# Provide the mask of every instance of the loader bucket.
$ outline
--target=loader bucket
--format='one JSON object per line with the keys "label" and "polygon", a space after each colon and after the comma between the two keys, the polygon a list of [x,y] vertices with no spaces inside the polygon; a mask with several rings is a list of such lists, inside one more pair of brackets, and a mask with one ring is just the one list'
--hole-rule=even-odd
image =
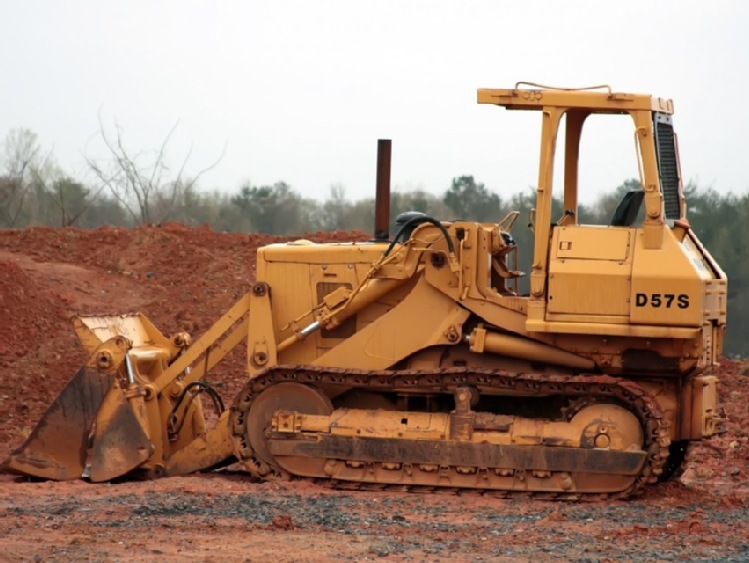
{"label": "loader bucket", "polygon": [[[117,373],[131,344],[124,336],[116,336],[99,345],[89,359],[62,391],[47,410],[22,446],[13,452],[2,464],[3,468],[20,474],[55,480],[68,480],[77,479],[88,474],[87,466],[92,451],[95,457],[107,450],[107,440],[116,440],[105,436],[105,431],[111,428],[110,419],[123,421],[125,433],[132,428],[133,411],[123,413],[122,401],[130,409],[117,377]],[[136,439],[134,449],[139,451],[143,439]],[[91,449],[92,439],[102,442]],[[129,453],[125,456],[130,460],[133,456]]]}
{"label": "loader bucket", "polygon": [[12,453],[3,463],[3,467],[16,473],[54,480],[68,480],[77,479],[82,476],[86,461],[90,430],[100,406],[115,377],[113,372],[106,373],[87,365],[83,366],[58,396],[48,409],[23,445]]}
{"label": "loader bucket", "polygon": [[127,338],[134,348],[145,344],[158,346],[167,349],[173,348],[171,343],[143,314],[134,313],[121,315],[75,315],[71,320],[80,342],[91,354],[103,343],[114,337],[121,336]]}
{"label": "loader bucket", "polygon": [[135,397],[136,411],[116,379],[105,396],[100,406],[93,426],[91,444],[86,461],[85,475],[93,482],[103,482],[123,475],[139,466],[149,458],[154,449],[147,435],[146,423],[147,417],[141,397]]}
{"label": "loader bucket", "polygon": [[[236,322],[247,311],[249,300],[244,298],[192,347],[191,337],[185,332],[166,339],[143,315],[76,316],[71,320],[82,344],[91,354],[89,360],[54,401],[25,442],[2,463],[3,468],[19,474],[55,480],[89,479],[94,482],[106,481],[126,475],[136,469],[145,469],[147,475],[179,474],[211,467],[232,456],[234,443],[229,433],[228,416],[222,416],[217,426],[207,433],[201,403],[190,393],[175,394],[186,377],[165,396],[161,390],[179,377],[188,375],[197,381],[201,373],[214,365],[246,335],[248,321]],[[188,421],[166,437],[166,418],[185,417]],[[207,350],[216,339],[225,336],[221,343],[227,345],[208,357]],[[193,370],[186,369],[205,352],[205,361]]]}

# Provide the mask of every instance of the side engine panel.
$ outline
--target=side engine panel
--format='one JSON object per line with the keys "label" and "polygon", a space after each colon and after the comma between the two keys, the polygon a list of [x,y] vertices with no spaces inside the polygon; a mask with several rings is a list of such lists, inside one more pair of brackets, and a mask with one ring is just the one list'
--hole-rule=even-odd
{"label": "side engine panel", "polygon": [[[315,244],[304,241],[284,244],[273,244],[258,250],[257,280],[267,283],[270,287],[275,341],[280,343],[297,329],[311,323],[315,318],[306,314],[321,301],[324,296],[340,288],[355,289],[364,280],[372,265],[383,253],[386,245],[373,243],[337,244]],[[283,351],[279,358],[279,363],[296,364],[308,364],[368,325],[394,307],[408,290],[400,288],[383,296],[332,330],[323,329],[312,334],[305,340]]]}

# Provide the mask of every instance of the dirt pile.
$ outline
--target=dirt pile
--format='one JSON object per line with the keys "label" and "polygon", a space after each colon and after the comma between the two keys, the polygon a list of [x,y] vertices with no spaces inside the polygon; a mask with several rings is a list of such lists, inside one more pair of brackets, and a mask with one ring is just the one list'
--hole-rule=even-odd
{"label": "dirt pile", "polygon": [[[0,361],[6,364],[11,361],[10,357],[24,355],[33,344],[27,337],[28,332],[42,334],[50,330],[58,317],[64,316],[64,310],[58,298],[51,289],[40,284],[15,261],[11,259],[0,259],[0,318],[5,319],[0,325]],[[19,331],[17,327],[24,327],[24,331]]]}
{"label": "dirt pile", "polygon": [[740,488],[749,491],[749,409],[747,405],[749,398],[749,361],[740,362],[722,359],[718,376],[720,380],[719,389],[721,403],[726,413],[726,432],[690,446],[687,455],[686,469],[682,478],[687,483],[706,483],[729,490]]}

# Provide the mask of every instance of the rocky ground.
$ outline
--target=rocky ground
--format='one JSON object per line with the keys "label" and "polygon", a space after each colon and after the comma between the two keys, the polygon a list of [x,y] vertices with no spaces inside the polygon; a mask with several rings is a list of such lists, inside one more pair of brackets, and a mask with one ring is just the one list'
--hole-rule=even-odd
{"label": "rocky ground", "polygon": [[[749,560],[749,363],[723,361],[720,390],[729,419],[727,432],[690,450],[683,478],[651,489],[645,495],[627,502],[561,503],[473,494],[336,491],[307,482],[252,483],[245,474],[229,471],[145,482],[106,484],[36,482],[0,473],[0,560],[135,560],[169,559],[314,561],[344,559],[499,561],[549,560],[555,558],[595,561],[644,559],[663,560]],[[198,335],[240,296],[254,277],[256,247],[285,239],[258,235],[225,234],[168,224],[162,228],[77,230],[73,229],[0,230],[0,420],[0,458],[20,444],[63,385],[86,359],[67,320],[71,313],[143,312],[167,334],[183,329]],[[242,382],[242,357],[230,356],[209,379],[229,398]],[[367,240],[363,233],[322,233],[306,237],[318,241]]]}

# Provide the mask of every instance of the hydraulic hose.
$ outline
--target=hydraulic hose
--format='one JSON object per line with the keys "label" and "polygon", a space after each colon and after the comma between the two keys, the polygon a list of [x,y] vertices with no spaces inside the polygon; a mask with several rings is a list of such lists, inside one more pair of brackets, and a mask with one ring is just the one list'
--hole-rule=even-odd
{"label": "hydraulic hose", "polygon": [[417,216],[419,217],[414,217],[404,223],[393,238],[393,239],[384,253],[384,256],[388,256],[396,244],[406,231],[414,226],[424,222],[427,222],[437,227],[444,235],[447,241],[448,249],[451,254],[454,254],[455,250],[454,244],[450,235],[446,228],[437,220],[429,216]]}

